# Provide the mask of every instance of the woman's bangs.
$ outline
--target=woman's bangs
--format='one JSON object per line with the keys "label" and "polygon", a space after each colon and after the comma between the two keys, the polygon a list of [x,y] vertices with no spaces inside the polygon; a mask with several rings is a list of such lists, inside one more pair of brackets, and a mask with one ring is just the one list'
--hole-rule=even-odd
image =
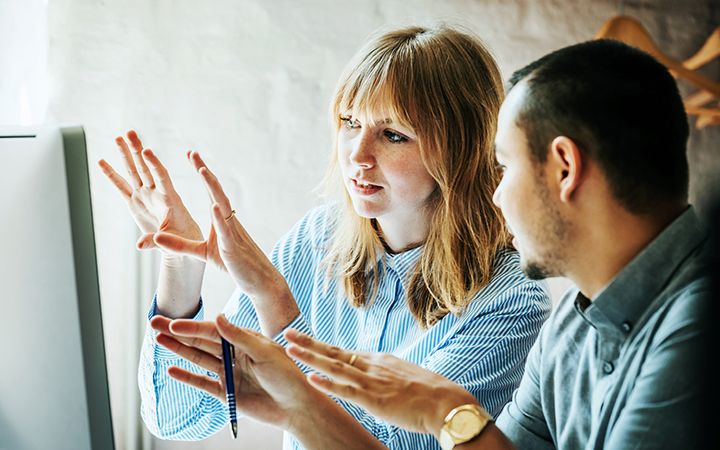
{"label": "woman's bangs", "polygon": [[388,58],[386,62],[371,64],[368,60],[355,69],[344,85],[343,92],[338,96],[340,100],[337,105],[338,114],[348,113],[354,117],[370,117],[376,120],[389,119],[411,129],[415,129],[408,115],[408,108],[401,99],[400,91],[401,87],[391,65]]}

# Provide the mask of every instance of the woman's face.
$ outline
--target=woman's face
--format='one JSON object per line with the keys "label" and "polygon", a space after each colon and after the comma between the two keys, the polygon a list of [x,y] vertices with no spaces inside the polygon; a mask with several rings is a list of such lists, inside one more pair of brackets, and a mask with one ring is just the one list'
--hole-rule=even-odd
{"label": "woman's face", "polygon": [[352,200],[355,211],[362,217],[377,219],[381,226],[410,226],[426,225],[427,217],[424,207],[436,187],[436,183],[425,167],[421,159],[418,139],[413,130],[403,126],[382,115],[373,114],[369,117],[354,117],[347,111],[341,114],[337,141],[338,159],[344,184]]}

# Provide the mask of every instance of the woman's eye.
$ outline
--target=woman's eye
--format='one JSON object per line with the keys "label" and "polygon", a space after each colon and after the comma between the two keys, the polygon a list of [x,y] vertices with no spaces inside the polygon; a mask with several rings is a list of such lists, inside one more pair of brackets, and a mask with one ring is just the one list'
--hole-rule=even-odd
{"label": "woman's eye", "polygon": [[348,129],[353,129],[360,128],[360,125],[358,121],[349,116],[340,116],[340,120],[343,126]]}
{"label": "woman's eye", "polygon": [[389,130],[384,130],[384,134],[389,141],[393,143],[400,143],[405,142],[409,139],[408,138],[402,135],[393,132]]}

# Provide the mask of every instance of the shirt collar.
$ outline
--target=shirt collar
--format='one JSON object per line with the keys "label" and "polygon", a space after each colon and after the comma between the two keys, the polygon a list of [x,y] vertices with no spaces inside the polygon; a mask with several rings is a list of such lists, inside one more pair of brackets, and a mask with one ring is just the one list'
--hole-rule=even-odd
{"label": "shirt collar", "polygon": [[396,254],[386,252],[382,255],[382,259],[385,266],[396,273],[401,280],[405,281],[408,273],[416,264],[423,251],[424,245]]}
{"label": "shirt collar", "polygon": [[626,335],[638,321],[672,276],[676,269],[699,244],[705,239],[706,235],[692,205],[667,227],[625,267],[605,289],[591,302],[580,293],[575,301],[575,307],[585,319],[599,331],[617,335]]}

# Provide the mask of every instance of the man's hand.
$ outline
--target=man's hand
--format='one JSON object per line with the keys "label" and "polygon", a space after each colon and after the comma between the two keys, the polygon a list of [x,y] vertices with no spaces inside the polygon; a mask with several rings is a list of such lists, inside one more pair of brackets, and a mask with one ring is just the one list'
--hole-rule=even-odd
{"label": "man's hand", "polygon": [[294,330],[286,330],[285,337],[291,343],[286,353],[331,378],[326,378],[316,373],[311,374],[307,377],[311,384],[320,390],[355,403],[375,415],[396,425],[409,430],[438,436],[446,415],[455,407],[470,403],[477,403],[475,397],[462,387],[435,373],[388,354],[358,352],[354,353],[323,343]]}

